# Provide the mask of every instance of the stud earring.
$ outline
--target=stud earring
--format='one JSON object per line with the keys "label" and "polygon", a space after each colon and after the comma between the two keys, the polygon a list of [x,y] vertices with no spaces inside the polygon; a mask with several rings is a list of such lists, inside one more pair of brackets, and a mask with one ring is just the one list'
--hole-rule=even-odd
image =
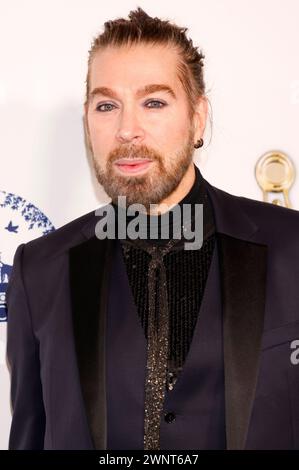
{"label": "stud earring", "polygon": [[196,140],[198,141],[194,144],[194,148],[198,148],[203,146],[204,142],[202,138],[199,139],[201,140]]}

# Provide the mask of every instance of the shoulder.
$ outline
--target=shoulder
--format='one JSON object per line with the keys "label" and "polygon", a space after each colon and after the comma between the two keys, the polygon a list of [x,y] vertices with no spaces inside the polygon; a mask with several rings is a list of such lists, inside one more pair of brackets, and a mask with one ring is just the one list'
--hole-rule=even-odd
{"label": "shoulder", "polygon": [[83,229],[87,226],[95,222],[95,209],[65,224],[52,232],[23,244],[23,255],[25,265],[30,260],[30,264],[49,261],[54,258],[56,258],[67,253],[70,248],[80,243],[84,242],[86,238],[83,233]]}
{"label": "shoulder", "polygon": [[276,226],[276,229],[283,224],[287,224],[288,228],[295,228],[299,229],[299,211],[294,209],[276,205],[275,204],[238,196],[231,196],[238,201],[238,203],[247,213],[251,217],[255,219],[255,221],[262,225],[266,225],[274,229]]}
{"label": "shoulder", "polygon": [[263,242],[267,244],[280,246],[288,244],[288,248],[294,249],[298,252],[299,237],[299,211],[294,209],[276,205],[272,203],[257,200],[241,196],[231,194],[222,190],[215,188],[217,192],[217,197],[221,199],[223,204],[232,211],[235,211],[234,217],[238,217],[238,214],[245,214],[249,220],[257,226],[258,230],[258,238]]}
{"label": "shoulder", "polygon": [[207,180],[205,180],[206,188],[211,200],[214,211],[220,216],[221,224],[232,228],[250,225],[255,233],[255,238],[257,242],[263,243],[280,249],[284,246],[289,245],[289,249],[299,253],[298,247],[299,221],[299,211],[270,203],[238,195],[235,195],[211,185]]}
{"label": "shoulder", "polygon": [[227,206],[231,205],[231,206],[244,211],[253,219],[257,222],[269,225],[283,222],[286,223],[293,224],[298,227],[299,219],[299,211],[292,208],[288,208],[270,203],[230,193],[212,185],[206,181],[209,191],[213,191],[214,197],[223,204]]}

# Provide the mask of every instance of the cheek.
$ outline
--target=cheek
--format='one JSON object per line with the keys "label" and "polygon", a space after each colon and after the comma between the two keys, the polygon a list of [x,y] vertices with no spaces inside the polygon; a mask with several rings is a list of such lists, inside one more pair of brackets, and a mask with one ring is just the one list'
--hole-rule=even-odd
{"label": "cheek", "polygon": [[168,127],[161,127],[155,132],[153,140],[154,140],[157,147],[158,148],[170,156],[176,154],[187,141],[189,137],[189,129],[187,129],[185,125],[177,126],[179,125],[171,125]]}
{"label": "cheek", "polygon": [[102,137],[103,133],[105,133],[105,126],[101,126],[99,120],[95,119],[94,117],[90,117],[88,123],[89,121],[89,129],[91,137],[95,140],[96,140]]}
{"label": "cheek", "polygon": [[93,147],[95,151],[100,151],[105,153],[105,148],[109,148],[110,143],[113,139],[113,132],[111,131],[111,127],[104,125],[95,119],[89,119],[89,133],[91,142]]}
{"label": "cheek", "polygon": [[153,134],[159,139],[161,143],[168,145],[172,142],[175,143],[181,142],[188,136],[190,127],[188,126],[189,119],[188,115],[184,112],[175,109],[167,115],[167,117],[159,119],[154,122],[150,123],[150,127]]}

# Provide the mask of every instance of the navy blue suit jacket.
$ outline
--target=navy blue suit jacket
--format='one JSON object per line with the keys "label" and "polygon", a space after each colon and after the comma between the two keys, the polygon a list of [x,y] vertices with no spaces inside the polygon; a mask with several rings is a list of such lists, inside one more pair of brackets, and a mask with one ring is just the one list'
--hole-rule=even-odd
{"label": "navy blue suit jacket", "polygon": [[[95,226],[98,220],[93,211],[65,225],[54,232],[19,246],[16,252],[7,293],[8,315],[7,354],[11,372],[11,394],[13,413],[9,444],[9,449],[105,449],[107,437],[105,371],[105,308],[107,297],[107,280],[113,246],[113,240],[100,240],[95,237]],[[299,366],[294,349],[294,341],[299,339],[299,215],[297,211],[229,194],[203,180],[214,211],[219,246],[222,294],[225,390],[226,441],[228,449],[246,449],[253,445],[247,440],[249,429],[254,433],[255,448],[299,448]]]}

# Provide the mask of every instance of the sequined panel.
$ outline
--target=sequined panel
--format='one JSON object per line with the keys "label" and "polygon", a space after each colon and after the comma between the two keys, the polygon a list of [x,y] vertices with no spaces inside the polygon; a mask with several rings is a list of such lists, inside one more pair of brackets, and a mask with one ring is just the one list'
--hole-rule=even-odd
{"label": "sequined panel", "polygon": [[135,242],[129,241],[122,241],[122,248],[130,285],[147,342],[147,372],[145,388],[145,422],[144,449],[158,449],[160,422],[166,390],[173,390],[187,356],[192,339],[205,286],[215,242],[215,235],[213,234],[204,241],[200,250],[191,250],[175,249],[174,244],[169,243],[163,246],[152,245],[144,241]]}

